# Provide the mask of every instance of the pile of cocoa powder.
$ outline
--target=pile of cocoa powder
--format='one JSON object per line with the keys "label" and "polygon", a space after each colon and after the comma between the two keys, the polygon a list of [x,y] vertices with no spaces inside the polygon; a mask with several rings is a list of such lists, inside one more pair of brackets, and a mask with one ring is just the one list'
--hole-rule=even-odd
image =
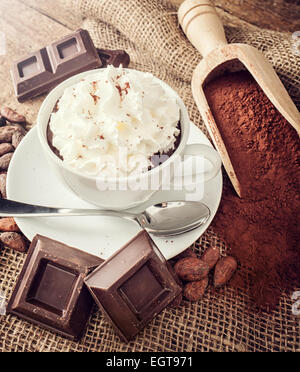
{"label": "pile of cocoa powder", "polygon": [[242,71],[221,76],[208,83],[205,88],[205,94],[231,159],[242,189],[242,199],[237,196],[228,179],[226,177],[223,197],[219,211],[214,222],[214,229],[226,242],[231,249],[231,254],[238,258],[241,268],[231,282],[233,286],[246,289],[260,309],[271,310],[278,304],[281,293],[294,290],[300,286],[300,248],[299,244],[300,178],[300,143],[298,134],[273,105],[253,78],[248,72]]}

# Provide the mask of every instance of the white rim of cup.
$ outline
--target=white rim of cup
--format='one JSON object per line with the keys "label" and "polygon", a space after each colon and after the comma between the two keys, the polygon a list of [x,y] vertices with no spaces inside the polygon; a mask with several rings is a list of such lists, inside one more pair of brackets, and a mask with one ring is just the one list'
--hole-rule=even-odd
{"label": "white rim of cup", "polygon": [[[106,182],[113,182],[117,180],[120,182],[128,180],[129,181],[154,174],[169,166],[178,156],[185,147],[189,135],[190,125],[190,119],[185,105],[174,89],[173,89],[166,83],[154,76],[153,77],[168,93],[173,94],[176,98],[177,103],[181,112],[180,116],[182,120],[180,123],[181,137],[180,144],[171,156],[164,162],[160,165],[144,173],[120,177],[101,177],[100,175],[94,176],[90,176],[83,174],[64,163],[64,161],[57,156],[50,147],[48,142],[47,131],[50,116],[57,101],[61,97],[62,93],[58,94],[57,92],[79,82],[84,77],[96,74],[103,71],[103,69],[94,69],[72,76],[55,87],[45,98],[39,110],[37,118],[37,123],[38,135],[40,142],[47,150],[47,152],[57,165],[76,175],[91,181],[103,180]],[[48,114],[46,122],[42,119],[43,113],[48,107],[50,101],[52,101],[53,96],[56,96],[49,115]],[[140,74],[144,74],[146,73],[138,70],[132,70]],[[124,68],[125,71],[132,69]]]}

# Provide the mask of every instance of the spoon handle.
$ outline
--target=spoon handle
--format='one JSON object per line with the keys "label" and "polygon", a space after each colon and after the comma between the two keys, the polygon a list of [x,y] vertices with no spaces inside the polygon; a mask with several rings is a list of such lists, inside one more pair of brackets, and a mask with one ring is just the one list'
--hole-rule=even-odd
{"label": "spoon handle", "polygon": [[80,209],[58,208],[49,207],[33,205],[15,201],[4,199],[0,199],[0,216],[5,217],[42,217],[73,216],[104,216],[121,217],[133,220],[136,220],[137,215],[125,212],[120,212],[107,210],[95,209]]}

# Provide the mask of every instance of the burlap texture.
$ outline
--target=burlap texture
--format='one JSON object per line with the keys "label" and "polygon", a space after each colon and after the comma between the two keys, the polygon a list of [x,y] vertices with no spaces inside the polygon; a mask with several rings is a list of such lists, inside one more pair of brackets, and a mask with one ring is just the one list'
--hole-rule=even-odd
{"label": "burlap texture", "polygon": [[[13,316],[0,317],[0,351],[240,351],[300,351],[300,320],[293,315],[291,293],[283,294],[280,304],[272,314],[258,313],[246,293],[227,288],[216,291],[209,289],[203,300],[193,303],[186,301],[177,309],[167,308],[140,333],[136,339],[128,344],[121,342],[100,312],[95,309],[83,339],[77,343],[71,342],[55,334],[32,325]],[[149,0],[61,0],[71,11],[80,14],[83,20],[82,26],[89,30],[97,47],[113,49],[125,49],[131,56],[131,67],[140,70],[149,71],[172,86],[181,96],[188,108],[191,120],[207,134],[192,96],[190,85],[192,73],[201,57],[187,40],[179,28],[175,8],[167,1]],[[226,28],[226,33],[230,42],[248,43],[263,51],[274,66],[295,102],[300,108],[300,57],[296,55],[290,34],[261,30],[224,13],[220,12]],[[25,258],[24,255],[5,249],[0,255],[0,290],[9,298]],[[213,223],[206,233],[192,246],[197,253],[203,252],[210,244],[218,245],[224,254],[230,249],[214,234]]]}

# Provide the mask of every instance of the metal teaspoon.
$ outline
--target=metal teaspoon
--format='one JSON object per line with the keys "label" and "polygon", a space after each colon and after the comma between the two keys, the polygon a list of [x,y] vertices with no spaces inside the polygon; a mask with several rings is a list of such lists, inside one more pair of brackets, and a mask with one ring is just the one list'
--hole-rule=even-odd
{"label": "metal teaspoon", "polygon": [[85,216],[109,216],[123,218],[131,220],[135,222],[152,234],[156,236],[169,236],[178,235],[192,230],[206,223],[210,216],[210,211],[208,207],[201,202],[189,201],[177,201],[163,202],[146,208],[144,212],[135,214],[125,211],[116,211],[96,209],[80,209],[58,208],[39,206],[27,204],[5,199],[0,199],[0,216],[5,217],[30,217]]}

